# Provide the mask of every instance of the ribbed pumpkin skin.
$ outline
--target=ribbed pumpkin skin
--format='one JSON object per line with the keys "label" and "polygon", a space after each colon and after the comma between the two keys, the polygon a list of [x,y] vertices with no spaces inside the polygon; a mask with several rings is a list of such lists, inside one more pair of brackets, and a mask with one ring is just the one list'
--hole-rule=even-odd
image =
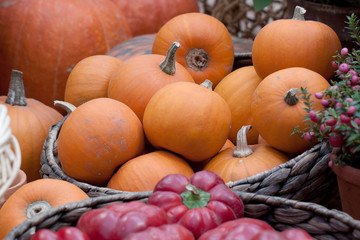
{"label": "ribbed pumpkin skin", "polygon": [[292,88],[302,89],[301,87],[306,88],[308,92],[312,94],[310,98],[314,103],[314,110],[323,108],[320,101],[314,97],[314,93],[324,91],[329,85],[326,79],[316,72],[303,68],[288,68],[276,72],[269,75],[259,84],[254,93],[254,97],[251,106],[251,111],[254,121],[254,125],[263,139],[272,146],[277,149],[287,153],[300,154],[311,147],[308,142],[296,134],[291,135],[295,127],[299,126],[301,130],[305,128],[304,118],[307,113],[304,108],[306,107],[301,98],[302,94],[298,93],[299,99],[298,103],[292,106],[288,105],[284,100],[285,93]]}
{"label": "ribbed pumpkin skin", "polygon": [[170,1],[166,0],[110,0],[117,5],[124,15],[128,23],[131,30],[133,36],[136,36],[144,34],[155,33],[168,21],[172,18],[180,14],[191,12],[198,12],[199,10],[198,4],[196,0],[174,0]]}
{"label": "ribbed pumpkin skin", "polygon": [[160,63],[164,61],[165,57],[166,56],[154,54],[142,55],[132,57],[121,64],[117,71],[115,71],[109,82],[108,91],[108,97],[122,102],[129,106],[134,111],[142,122],[145,108],[150,99],[158,90],[167,85],[172,83],[181,81],[190,82],[194,82],[193,78],[185,68],[178,63],[175,64],[176,72],[172,75],[163,72],[159,66]]}
{"label": "ribbed pumpkin skin", "polygon": [[103,97],[107,97],[108,87],[110,79],[112,75],[118,68],[122,62],[118,59],[114,57],[106,55],[96,55],[85,58],[75,65],[68,78],[66,84],[64,100],[69,103],[73,104],[76,107],[83,103],[93,99]]}
{"label": "ribbed pumpkin skin", "polygon": [[[118,43],[132,37],[126,22],[120,12],[113,3],[107,0],[70,0],[54,1],[32,0],[20,0],[18,1],[3,1],[0,5],[0,75],[5,79],[10,79],[11,70],[16,69],[24,72],[24,83],[28,97],[36,99],[52,107],[54,100],[63,100],[66,81],[72,68],[82,59],[91,55],[104,54]],[[0,81],[0,95],[7,94],[8,85],[7,81]]]}
{"label": "ribbed pumpkin skin", "polygon": [[[175,41],[178,41],[182,47],[177,50],[176,61],[186,67],[193,77],[196,83],[201,83],[207,79],[211,81],[215,87],[221,79],[231,72],[234,60],[234,49],[231,37],[226,27],[216,18],[206,14],[200,13],[186,13],[173,18],[164,25],[158,32],[153,44],[152,53],[165,55],[169,46]],[[202,69],[195,69],[189,66],[189,62],[185,59],[189,52],[189,51],[194,49],[203,49],[206,53],[208,57],[208,64],[206,68]],[[197,57],[195,61],[202,66],[204,57]]]}
{"label": "ribbed pumpkin skin", "polygon": [[118,190],[125,191],[152,191],[157,183],[164,177],[169,174],[183,174],[189,178],[194,173],[187,161],[171,152],[159,150],[131,159],[122,165],[112,177],[108,183],[107,187]]}
{"label": "ribbed pumpkin skin", "polygon": [[41,167],[40,162],[41,153],[43,148],[44,141],[48,135],[49,129],[51,126],[61,120],[63,116],[54,109],[34,99],[26,98],[27,106],[20,106],[5,104],[6,96],[0,96],[0,104],[4,104],[7,108],[10,119],[10,126],[12,133],[17,139],[19,143],[21,152],[21,169],[26,173],[28,182],[41,178],[39,171]]}
{"label": "ribbed pumpkin skin", "polygon": [[230,128],[231,118],[230,110],[225,100],[216,93],[211,90],[197,84],[188,82],[177,82],[164,87],[154,94],[147,106],[144,113],[143,124],[145,133],[148,140],[152,145],[158,148],[164,148],[179,154],[189,161],[199,162],[207,159],[215,155],[223,146],[228,137]]}
{"label": "ribbed pumpkin skin", "polygon": [[56,207],[68,203],[84,200],[89,198],[87,194],[75,185],[66,181],[55,179],[38,179],[38,180],[25,184],[20,188],[5,202],[0,211],[0,238],[4,239],[9,231],[16,226],[27,220],[26,211],[30,204],[35,203],[38,201],[44,201],[50,204],[51,207]]}
{"label": "ribbed pumpkin skin", "polygon": [[226,149],[218,154],[209,161],[203,169],[214,172],[218,174],[225,182],[234,181],[240,180],[271,169],[279,165],[288,161],[290,158],[283,153],[273,148],[269,145],[265,144],[257,144],[248,146],[254,151],[250,156],[239,158],[233,156],[233,152],[236,147]]}
{"label": "ribbed pumpkin skin", "polygon": [[292,19],[282,19],[271,22],[261,29],[255,38],[252,47],[252,61],[258,75],[263,79],[270,74],[279,70],[291,67],[303,67],[314,71],[320,74],[328,80],[334,75],[334,68],[330,65],[336,52],[341,49],[341,44],[339,39],[333,29],[322,23],[314,21],[304,21]]}
{"label": "ribbed pumpkin skin", "polygon": [[71,177],[84,182],[99,186],[105,185],[117,168],[126,161],[141,154],[144,147],[144,137],[142,125],[138,118],[130,108],[121,102],[108,98],[98,98],[89,101],[81,105],[73,111],[65,121],[61,129],[58,139],[58,153],[61,165],[65,173]]}
{"label": "ribbed pumpkin skin", "polygon": [[[223,79],[219,83],[214,90],[218,94],[223,97],[229,106],[231,111],[232,121],[229,138],[235,145],[236,143],[237,132],[245,125],[253,125],[253,120],[251,114],[251,104],[253,99],[253,95],[256,88],[262,79],[258,76],[253,66],[247,66],[238,69],[230,73]],[[257,143],[258,138],[258,134],[257,130],[253,127],[247,134],[247,140],[249,144],[253,144]]]}

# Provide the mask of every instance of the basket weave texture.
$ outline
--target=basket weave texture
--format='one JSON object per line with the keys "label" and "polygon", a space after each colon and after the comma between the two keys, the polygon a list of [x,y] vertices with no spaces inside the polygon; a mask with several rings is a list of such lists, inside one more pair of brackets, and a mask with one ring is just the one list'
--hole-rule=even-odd
{"label": "basket weave texture", "polygon": [[[245,217],[257,218],[265,221],[272,225],[276,230],[281,231],[290,228],[300,228],[308,232],[316,239],[324,239],[328,240],[343,239],[360,239],[360,221],[355,220],[345,213],[337,210],[330,210],[318,204],[286,199],[285,198],[235,191],[236,194],[243,200],[245,208]],[[101,196],[67,204],[51,209],[48,211],[37,215],[14,228],[7,236],[4,240],[28,239],[38,230],[42,228],[48,228],[56,231],[61,227],[75,225],[80,216],[87,211],[105,206],[105,205],[117,202],[125,202],[137,200],[146,202],[147,198],[146,195],[135,197],[122,194]]]}
{"label": "basket weave texture", "polygon": [[[262,195],[277,196],[302,201],[321,203],[326,200],[327,201],[335,195],[338,191],[337,187],[336,176],[327,165],[330,158],[330,152],[324,144],[320,144],[287,162],[275,168],[248,178],[233,182],[226,183],[231,189],[246,192],[251,192]],[[63,124],[67,117],[66,115],[62,120],[52,126],[45,141],[41,157],[41,168],[40,173],[43,178],[52,178],[64,180],[73,183],[87,193],[90,197],[94,197],[104,195],[120,194],[125,192],[103,187],[94,186],[83,182],[80,182],[66,175],[62,169],[59,160],[57,152],[57,138]],[[142,192],[132,193],[133,194],[143,194]]]}

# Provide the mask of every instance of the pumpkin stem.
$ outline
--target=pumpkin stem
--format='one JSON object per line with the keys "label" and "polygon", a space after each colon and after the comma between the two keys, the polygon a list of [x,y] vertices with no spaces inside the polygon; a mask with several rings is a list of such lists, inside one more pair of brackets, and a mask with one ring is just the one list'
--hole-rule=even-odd
{"label": "pumpkin stem", "polygon": [[210,200],[210,193],[204,191],[189,183],[187,183],[185,187],[186,187],[187,191],[183,192],[181,195],[184,205],[185,205],[190,209],[203,207],[207,206],[207,205]]}
{"label": "pumpkin stem", "polygon": [[296,93],[298,93],[298,89],[296,88],[291,88],[290,90],[285,93],[284,100],[288,105],[292,106],[297,104],[299,100],[298,94]]}
{"label": "pumpkin stem", "polygon": [[26,209],[26,217],[29,219],[33,217],[38,214],[45,212],[51,209],[52,208],[50,204],[48,202],[44,201],[37,201],[30,204],[29,205]]}
{"label": "pumpkin stem", "polygon": [[25,92],[23,83],[22,72],[17,70],[12,70],[11,74],[11,78],[10,80],[8,94],[5,103],[12,105],[21,106],[27,106],[27,102],[25,96]]}
{"label": "pumpkin stem", "polygon": [[237,158],[243,158],[248,156],[252,154],[253,152],[253,150],[248,146],[247,142],[247,138],[246,136],[248,132],[252,127],[251,125],[245,125],[247,126],[242,126],[242,128],[238,131],[237,136],[237,140],[236,147],[234,150],[232,155]]}
{"label": "pumpkin stem", "polygon": [[209,80],[207,79],[202,83],[200,85],[210,90],[213,90],[213,83]]}
{"label": "pumpkin stem", "polygon": [[307,10],[299,6],[296,6],[294,10],[294,14],[292,19],[298,20],[305,21],[304,14],[305,16],[306,11]]}
{"label": "pumpkin stem", "polygon": [[163,72],[167,73],[167,74],[171,75],[175,74],[176,70],[175,66],[176,60],[176,52],[180,45],[178,42],[174,42],[170,47],[167,53],[166,57],[164,61],[159,64],[161,65],[159,65]]}
{"label": "pumpkin stem", "polygon": [[54,102],[54,106],[58,106],[62,108],[67,111],[68,114],[72,113],[76,108],[77,107],[72,104],[64,101],[56,100]]}

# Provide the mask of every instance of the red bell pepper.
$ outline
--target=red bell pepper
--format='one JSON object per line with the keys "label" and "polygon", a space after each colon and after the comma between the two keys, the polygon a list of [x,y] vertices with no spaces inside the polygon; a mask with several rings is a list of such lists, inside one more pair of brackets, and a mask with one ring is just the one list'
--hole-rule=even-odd
{"label": "red bell pepper", "polygon": [[181,225],[179,224],[166,224],[161,226],[155,227],[150,227],[143,231],[130,234],[125,237],[124,240],[193,240],[195,239],[192,233],[187,229]]}
{"label": "red bell pepper", "polygon": [[166,213],[160,208],[153,205],[149,205],[139,201],[131,201],[133,202],[121,203],[116,203],[110,204],[98,209],[93,209],[83,214],[79,219],[76,226],[90,237],[90,239],[103,240],[109,240],[122,239],[131,233],[142,231],[151,226],[160,226],[168,223]]}
{"label": "red bell pepper", "polygon": [[290,228],[292,229],[288,229],[281,232],[281,235],[285,237],[290,240],[311,240],[315,239],[313,238],[304,230],[297,228]]}
{"label": "red bell pepper", "polygon": [[49,229],[41,229],[36,232],[32,237],[31,240],[89,240],[89,237],[83,232],[79,229],[75,227],[69,226],[71,227],[63,227],[61,228],[57,231],[56,232]]}
{"label": "red bell pepper", "polygon": [[242,217],[244,212],[244,206],[242,201],[239,196],[234,193],[217,174],[209,171],[200,171],[193,174],[189,180],[186,176],[178,174],[171,174],[166,176],[157,183],[152,194],[148,200],[148,204],[154,205],[160,207],[167,213],[170,223],[179,223],[191,231],[196,238],[205,232],[216,227],[222,223]]}

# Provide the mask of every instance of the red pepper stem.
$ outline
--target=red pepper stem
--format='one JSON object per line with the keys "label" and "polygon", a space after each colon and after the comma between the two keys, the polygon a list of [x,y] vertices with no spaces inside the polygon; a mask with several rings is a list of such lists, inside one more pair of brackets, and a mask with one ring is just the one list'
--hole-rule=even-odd
{"label": "red pepper stem", "polygon": [[193,194],[197,195],[200,195],[199,189],[195,186],[189,183],[186,184],[186,188],[189,192],[190,190]]}

